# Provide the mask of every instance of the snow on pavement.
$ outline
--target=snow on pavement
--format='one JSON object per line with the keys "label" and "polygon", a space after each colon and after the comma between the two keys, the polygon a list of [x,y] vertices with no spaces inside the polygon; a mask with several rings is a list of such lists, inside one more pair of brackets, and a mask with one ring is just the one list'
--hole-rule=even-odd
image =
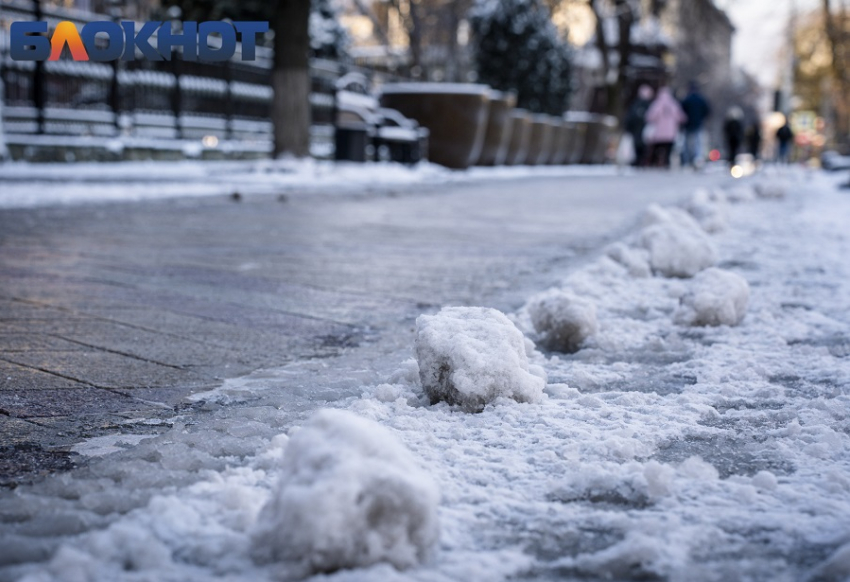
{"label": "snow on pavement", "polygon": [[621,171],[612,166],[570,166],[471,168],[464,171],[453,171],[434,164],[422,163],[412,166],[386,162],[376,163],[332,162],[306,159],[299,160],[140,162],[51,164],[35,164],[20,162],[0,164],[0,208],[27,208],[47,205],[149,200],[162,198],[268,194],[331,193],[335,194],[361,192],[366,188],[391,188],[422,184],[427,185],[536,177],[610,176]]}
{"label": "snow on pavement", "polygon": [[[751,288],[745,316],[738,326],[685,325],[675,316],[693,281],[652,275],[605,254],[564,276],[561,289],[596,306],[597,330],[572,354],[531,350],[530,365],[543,367],[549,381],[538,403],[498,398],[477,414],[443,403],[431,405],[421,386],[411,330],[383,343],[330,360],[302,362],[226,382],[220,389],[194,397],[198,417],[174,418],[172,430],[93,461],[88,468],[0,495],[0,513],[4,518],[0,558],[0,580],[48,581],[57,580],[276,580],[293,574],[286,564],[255,561],[257,515],[278,488],[290,433],[320,408],[341,408],[382,425],[400,440],[439,488],[439,543],[422,563],[401,571],[386,563],[315,575],[309,580],[384,581],[665,579],[670,580],[842,580],[850,576],[850,233],[850,197],[822,174],[788,173],[784,199],[759,197],[751,182],[736,182],[724,229],[709,236],[720,268],[742,277]],[[620,243],[616,256],[647,261],[638,234]],[[535,332],[527,308],[509,317],[526,334]],[[350,521],[339,525],[325,513],[315,521],[356,534]],[[716,203],[700,194],[701,205]]]}

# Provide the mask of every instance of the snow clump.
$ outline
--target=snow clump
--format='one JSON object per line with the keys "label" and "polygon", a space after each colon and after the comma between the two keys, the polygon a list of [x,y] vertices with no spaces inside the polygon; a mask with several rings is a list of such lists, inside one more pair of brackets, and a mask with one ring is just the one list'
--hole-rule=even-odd
{"label": "snow clump", "polygon": [[692,196],[687,205],[687,210],[705,231],[709,233],[719,232],[726,229],[727,225],[727,208],[726,197],[722,191],[705,189],[702,188],[695,191]]}
{"label": "snow clump", "polygon": [[768,181],[764,182],[758,182],[752,187],[759,198],[770,199],[782,199],[786,197],[787,189],[785,185],[776,181]]}
{"label": "snow clump", "polygon": [[541,337],[542,343],[552,350],[572,353],[578,350],[585,339],[598,332],[598,325],[595,305],[591,302],[559,289],[550,289],[531,298],[526,305],[534,328]]}
{"label": "snow clump", "polygon": [[692,277],[700,271],[717,263],[717,253],[711,241],[700,227],[689,228],[673,221],[650,225],[641,231],[639,239],[640,245],[648,251],[650,264],[654,272],[667,277]]}
{"label": "snow clump", "polygon": [[651,271],[648,252],[644,249],[630,247],[622,242],[614,242],[605,249],[606,256],[624,267],[632,277],[642,278],[651,276]]}
{"label": "snow clump", "polygon": [[346,411],[325,409],[317,413],[290,438],[284,453],[279,484],[261,511],[252,535],[254,559],[261,563],[280,562],[284,577],[298,578],[350,568],[365,567],[385,561],[400,570],[419,564],[429,553],[439,538],[438,516],[439,490],[432,478],[390,431],[376,423]]}
{"label": "snow clump", "polygon": [[421,385],[433,404],[443,401],[453,405],[460,405],[468,411],[479,411],[487,404],[501,397],[508,397],[521,402],[537,402],[541,399],[546,381],[530,369],[525,338],[518,328],[502,313],[495,309],[478,307],[448,307],[433,316],[423,315],[416,320],[415,354],[419,365]]}
{"label": "snow clump", "polygon": [[691,277],[700,271],[715,264],[717,260],[717,255],[712,243],[702,228],[691,215],[682,209],[673,207],[663,207],[653,204],[648,207],[643,219],[644,227],[638,238],[639,245],[649,253],[649,263],[653,272],[668,277]]}
{"label": "snow clump", "polygon": [[675,224],[687,230],[700,230],[701,228],[699,224],[688,212],[683,209],[675,207],[662,207],[656,204],[650,204],[647,208],[642,218],[642,226],[647,227],[659,224]]}
{"label": "snow clump", "polygon": [[725,192],[728,201],[734,203],[743,203],[755,200],[756,194],[753,187],[749,185],[738,185],[726,188]]}
{"label": "snow clump", "polygon": [[737,325],[742,321],[746,313],[750,291],[747,281],[737,274],[718,268],[709,268],[695,276],[688,291],[680,298],[680,307],[674,317],[677,323],[695,326]]}

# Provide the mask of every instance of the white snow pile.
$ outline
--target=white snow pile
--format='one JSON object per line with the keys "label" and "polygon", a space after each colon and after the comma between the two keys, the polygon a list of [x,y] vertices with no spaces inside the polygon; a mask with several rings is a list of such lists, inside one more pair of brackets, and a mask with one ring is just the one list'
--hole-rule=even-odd
{"label": "white snow pile", "polygon": [[317,413],[290,438],[283,457],[279,484],[260,514],[253,535],[253,555],[259,563],[280,562],[286,576],[300,578],[313,574],[370,566],[384,561],[402,570],[419,564],[428,556],[439,537],[438,517],[439,491],[435,482],[391,432],[375,422],[346,411],[327,409]]}
{"label": "white snow pile", "polygon": [[721,232],[727,228],[728,217],[728,213],[726,197],[722,190],[701,188],[694,192],[687,204],[686,209],[706,232],[711,233]]}
{"label": "white snow pile", "polygon": [[433,404],[441,401],[460,406],[469,411],[477,411],[500,397],[511,398],[520,402],[536,402],[541,399],[545,382],[540,371],[530,367],[526,350],[526,340],[522,333],[504,314],[495,309],[478,307],[446,307],[435,315],[421,315],[416,322],[415,350],[422,386]]}
{"label": "white snow pile", "polygon": [[605,250],[606,256],[625,267],[631,276],[636,277],[647,277],[651,276],[652,272],[649,262],[649,253],[644,249],[631,247],[622,242],[618,241],[609,245]]}
{"label": "white snow pile", "polygon": [[535,330],[540,335],[541,343],[550,349],[567,353],[572,353],[578,350],[586,339],[599,331],[595,305],[591,302],[561,289],[551,289],[543,293],[533,296],[527,303],[526,307]]}
{"label": "white snow pile", "polygon": [[850,579],[850,541],[837,550],[822,564],[818,566],[810,580],[814,581],[833,582],[845,581]]}
{"label": "white snow pile", "polygon": [[785,198],[787,191],[786,185],[774,179],[770,180],[764,180],[756,182],[753,186],[754,191],[759,198],[770,199],[780,199]]}
{"label": "white snow pile", "polygon": [[689,290],[680,299],[681,305],[675,316],[676,323],[694,326],[738,325],[746,314],[750,291],[747,281],[738,274],[725,270],[712,267],[699,273],[691,280]]}
{"label": "white snow pile", "polygon": [[725,188],[726,197],[729,202],[736,203],[743,203],[750,202],[756,199],[757,195],[752,185],[744,183]]}
{"label": "white snow pile", "polygon": [[653,272],[669,277],[691,277],[700,271],[717,263],[717,254],[713,244],[699,224],[684,210],[677,208],[663,208],[653,205],[648,208],[644,223],[648,225],[639,234],[639,245],[648,251],[650,264]]}

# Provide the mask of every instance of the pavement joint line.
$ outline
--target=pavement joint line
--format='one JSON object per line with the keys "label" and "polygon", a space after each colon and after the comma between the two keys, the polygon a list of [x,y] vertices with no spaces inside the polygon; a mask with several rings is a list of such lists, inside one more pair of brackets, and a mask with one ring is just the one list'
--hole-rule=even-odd
{"label": "pavement joint line", "polygon": [[110,349],[84,342],[58,334],[52,333],[47,333],[47,337],[52,337],[60,339],[82,346],[94,349],[103,352],[119,355],[140,361],[157,365],[181,371],[187,371],[186,368],[177,365],[169,364],[155,360],[146,358],[129,353]]}
{"label": "pavement joint line", "polygon": [[88,387],[116,393],[129,398],[133,397],[125,393],[119,392],[112,388],[95,384],[88,381],[79,379],[71,376],[61,374],[57,372],[31,365],[9,360],[0,353],[0,361],[4,361],[11,364],[25,368],[38,371],[68,380],[73,381]]}
{"label": "pavement joint line", "polygon": [[[60,305],[54,305],[47,303],[11,297],[10,300],[41,306],[58,310],[79,317],[83,317],[102,322],[110,323],[129,328],[192,342],[202,346],[212,346],[219,347],[219,344],[209,342],[192,337],[164,331],[96,314],[92,314],[85,312],[76,310]],[[220,321],[215,319],[211,319],[201,316],[195,316],[206,321]],[[56,335],[55,337],[69,341],[75,341],[64,337]],[[164,310],[178,315],[180,314],[174,311]],[[0,321],[6,321],[1,318]]]}
{"label": "pavement joint line", "polygon": [[[295,317],[337,325],[352,328],[356,328],[359,324],[339,321],[332,319],[309,314],[277,309],[268,307],[267,311]],[[79,316],[80,315],[86,316],[86,314],[60,306],[42,302],[21,300],[24,302],[44,306],[63,311],[70,314]],[[188,313],[165,308],[165,310],[175,314],[190,315],[194,317],[199,317],[192,313]],[[221,303],[227,306],[243,307],[245,305],[231,301]],[[200,317],[210,321],[227,323],[227,321],[211,317]],[[130,289],[144,289],[143,287],[133,286],[129,286]],[[107,321],[111,321],[107,318],[103,319]]]}

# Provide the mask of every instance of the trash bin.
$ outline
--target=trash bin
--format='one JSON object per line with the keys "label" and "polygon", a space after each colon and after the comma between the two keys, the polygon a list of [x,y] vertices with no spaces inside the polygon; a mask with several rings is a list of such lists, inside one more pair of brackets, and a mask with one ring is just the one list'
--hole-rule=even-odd
{"label": "trash bin", "polygon": [[368,160],[367,150],[368,152],[370,130],[368,126],[364,125],[350,125],[346,126],[338,126],[335,131],[335,152],[334,159],[337,161],[345,161],[364,162]]}

